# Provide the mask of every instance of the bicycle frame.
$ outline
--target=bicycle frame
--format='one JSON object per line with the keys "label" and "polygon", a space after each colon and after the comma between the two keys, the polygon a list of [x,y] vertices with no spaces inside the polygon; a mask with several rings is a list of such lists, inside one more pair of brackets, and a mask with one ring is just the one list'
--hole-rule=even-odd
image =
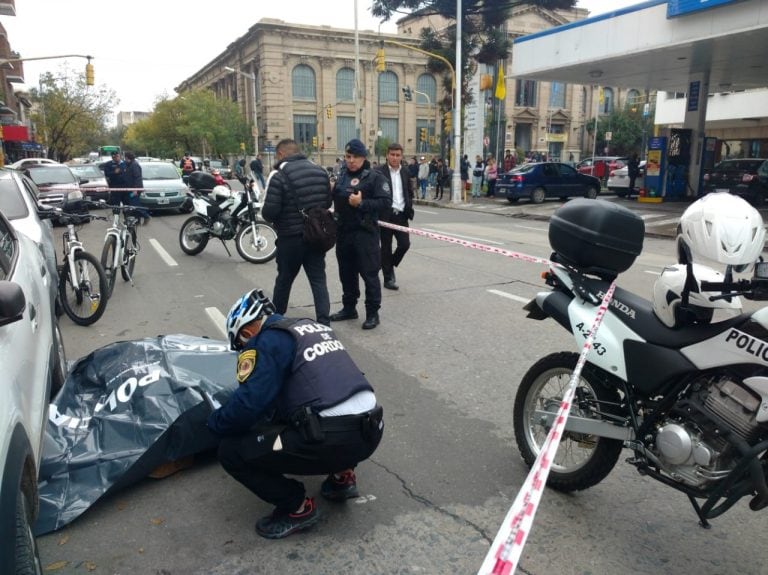
{"label": "bicycle frame", "polygon": [[[122,203],[119,209],[112,209],[113,213],[112,225],[106,231],[104,243],[108,242],[110,237],[114,237],[116,244],[113,256],[112,270],[116,270],[128,262],[123,262],[123,254],[126,243],[126,238],[129,230],[127,225],[119,218],[122,212],[124,221],[125,215]],[[128,275],[131,285],[135,285],[126,265],[125,271]],[[135,258],[135,254],[129,256]]]}
{"label": "bicycle frame", "polygon": [[80,290],[81,279],[90,280],[90,277],[81,278],[75,263],[75,255],[79,252],[85,252],[83,244],[78,237],[75,225],[72,223],[67,223],[67,230],[63,235],[63,243],[64,253],[75,290]]}

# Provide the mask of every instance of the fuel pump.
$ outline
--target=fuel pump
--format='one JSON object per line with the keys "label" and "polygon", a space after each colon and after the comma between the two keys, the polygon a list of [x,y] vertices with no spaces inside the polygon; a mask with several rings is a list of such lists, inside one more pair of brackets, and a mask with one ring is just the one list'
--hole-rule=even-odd
{"label": "fuel pump", "polygon": [[686,197],[688,184],[688,172],[691,159],[691,150],[692,130],[688,129],[679,129],[673,128],[670,132],[667,153],[667,157],[666,198],[674,200],[680,200]]}

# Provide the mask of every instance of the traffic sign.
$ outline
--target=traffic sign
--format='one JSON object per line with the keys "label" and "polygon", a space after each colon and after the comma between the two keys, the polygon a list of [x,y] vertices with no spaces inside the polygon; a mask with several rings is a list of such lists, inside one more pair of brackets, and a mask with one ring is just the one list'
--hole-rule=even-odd
{"label": "traffic sign", "polygon": [[607,141],[611,141],[612,139],[612,133],[613,132],[609,131],[605,133],[605,140]]}

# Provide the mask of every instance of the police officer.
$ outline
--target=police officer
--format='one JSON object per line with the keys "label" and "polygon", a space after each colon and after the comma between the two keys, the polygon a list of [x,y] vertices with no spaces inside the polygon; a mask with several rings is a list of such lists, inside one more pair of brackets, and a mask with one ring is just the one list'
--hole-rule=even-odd
{"label": "police officer", "polygon": [[281,538],[314,525],[320,517],[313,497],[307,497],[303,483],[283,476],[328,474],[321,487],[321,495],[330,500],[342,501],[358,496],[354,466],[373,455],[383,432],[382,409],[378,404],[372,388],[339,341],[331,328],[308,319],[288,319],[276,313],[274,306],[261,290],[252,290],[241,297],[230,310],[226,322],[230,346],[239,352],[236,374],[239,385],[227,402],[209,416],[208,427],[222,438],[218,451],[219,460],[226,471],[255,494],[276,507],[273,513],[260,519],[255,526],[258,535],[272,539]]}
{"label": "police officer", "polygon": [[360,295],[359,276],[364,280],[366,319],[362,325],[362,329],[373,329],[380,323],[379,312],[381,301],[381,285],[379,275],[381,264],[380,239],[378,222],[380,215],[391,211],[392,196],[389,184],[382,174],[371,169],[367,159],[367,149],[359,139],[351,139],[345,148],[345,167],[341,170],[334,189],[334,206],[338,219],[336,253],[343,293],[342,298],[343,308],[330,316],[332,322],[359,318],[356,307]]}

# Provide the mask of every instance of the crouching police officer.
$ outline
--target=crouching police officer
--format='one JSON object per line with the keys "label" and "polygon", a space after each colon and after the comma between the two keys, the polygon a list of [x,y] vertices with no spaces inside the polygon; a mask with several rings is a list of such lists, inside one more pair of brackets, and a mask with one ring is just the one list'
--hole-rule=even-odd
{"label": "crouching police officer", "polygon": [[274,306],[261,290],[253,290],[240,298],[229,312],[226,323],[231,348],[239,351],[236,377],[240,385],[225,404],[210,415],[207,426],[222,437],[217,456],[225,470],[259,497],[275,506],[273,513],[256,521],[256,532],[265,538],[278,539],[309,527],[318,521],[319,513],[313,498],[307,497],[303,483],[283,475],[328,475],[321,487],[321,495],[330,500],[341,501],[358,496],[354,466],[371,456],[379,444],[383,432],[382,408],[378,405],[372,388],[339,341],[331,328],[308,319],[288,319],[275,312]]}

